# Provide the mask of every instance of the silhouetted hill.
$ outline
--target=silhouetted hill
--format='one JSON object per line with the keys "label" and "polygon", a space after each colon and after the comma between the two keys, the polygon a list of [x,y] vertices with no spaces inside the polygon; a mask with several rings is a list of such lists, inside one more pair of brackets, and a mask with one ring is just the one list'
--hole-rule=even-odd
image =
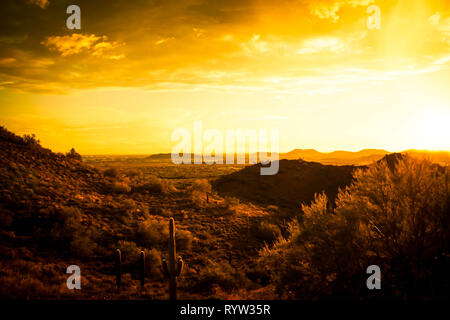
{"label": "silhouetted hill", "polygon": [[324,191],[330,199],[334,200],[338,192],[338,188],[342,188],[349,184],[352,180],[352,172],[358,167],[352,166],[343,166],[325,165],[315,162],[309,162],[302,160],[280,160],[279,165],[279,171],[276,175],[268,176],[264,176],[260,175],[260,165],[249,166],[237,172],[222,177],[214,182],[214,187],[220,194],[234,196],[245,200],[267,205],[275,205],[290,211],[299,209],[301,203],[308,203],[314,198],[314,194]]}
{"label": "silhouetted hill", "polygon": [[[60,192],[62,197],[61,199],[52,198],[53,201],[67,199],[72,191],[80,192],[82,190],[95,191],[100,189],[99,179],[101,175],[96,169],[86,165],[79,160],[71,158],[62,154],[55,154],[51,150],[41,147],[38,141],[31,137],[22,138],[0,127],[0,167],[2,168],[0,172],[0,180],[3,199],[11,197],[11,192],[18,191],[17,198],[23,197],[22,188],[29,188],[37,196],[42,193],[43,197],[51,195],[54,197]],[[11,183],[20,189],[11,188]],[[64,184],[64,191],[58,188]]]}
{"label": "silhouetted hill", "polygon": [[166,160],[170,160],[171,158],[171,153],[159,153],[157,154],[153,154],[147,157],[147,159],[158,160],[162,160],[162,159]]}
{"label": "silhouetted hill", "polygon": [[376,162],[386,161],[388,166],[391,170],[395,168],[399,161],[403,160],[406,157],[401,153],[394,153],[386,155],[381,159]]}

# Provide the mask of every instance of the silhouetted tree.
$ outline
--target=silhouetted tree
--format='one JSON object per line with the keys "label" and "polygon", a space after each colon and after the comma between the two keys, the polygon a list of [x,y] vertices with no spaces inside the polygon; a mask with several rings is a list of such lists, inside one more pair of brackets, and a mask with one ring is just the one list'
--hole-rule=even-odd
{"label": "silhouetted tree", "polygon": [[80,154],[76,152],[74,148],[73,148],[69,151],[71,152],[66,153],[66,157],[73,159],[75,159],[81,161],[82,159],[81,155]]}

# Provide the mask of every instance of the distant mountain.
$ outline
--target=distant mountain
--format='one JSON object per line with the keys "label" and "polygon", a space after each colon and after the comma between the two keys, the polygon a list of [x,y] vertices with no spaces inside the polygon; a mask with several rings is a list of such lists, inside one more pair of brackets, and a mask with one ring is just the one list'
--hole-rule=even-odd
{"label": "distant mountain", "polygon": [[162,159],[160,160],[165,159],[169,159],[170,161],[171,157],[171,153],[159,153],[157,154],[153,154],[147,157],[146,159],[155,159],[153,160]]}
{"label": "distant mountain", "polygon": [[[364,165],[368,165],[383,158],[386,155],[390,154],[390,152],[382,149],[364,149],[356,152],[346,151],[335,151],[327,153],[323,153],[313,149],[295,149],[289,152],[279,154],[279,159],[294,160],[303,159],[301,160],[317,162],[324,164],[335,165],[355,165],[359,166]],[[409,154],[416,157],[424,157],[429,159],[432,161],[441,165],[450,165],[450,152],[446,151],[432,151],[409,149],[400,153]],[[171,160],[171,153],[160,153],[151,155],[146,159],[157,160]],[[245,158],[248,160],[248,153]],[[225,154],[224,156],[224,164],[225,162]],[[192,155],[191,158],[193,160]]]}
{"label": "distant mountain", "polygon": [[346,165],[366,165],[378,160],[382,158],[387,154],[389,154],[389,152],[385,150],[375,149],[365,149],[357,152],[343,151],[336,151],[328,153],[322,153],[314,149],[295,149],[287,153],[280,153],[280,159],[285,159],[289,160],[302,159],[306,161],[314,161],[319,162],[323,164]]}
{"label": "distant mountain", "polygon": [[[295,149],[287,153],[279,153],[279,159],[294,160],[301,159],[307,161],[312,161],[319,162],[323,164],[346,165],[366,165],[371,163],[380,159],[389,152],[385,150],[371,149],[365,149],[357,152],[343,151],[336,151],[328,153],[322,153],[314,149]],[[147,159],[156,160],[171,160],[171,153],[151,154]],[[248,154],[246,154],[246,158],[248,161]],[[225,161],[225,153],[224,155],[224,163]],[[192,154],[190,159],[193,159]]]}

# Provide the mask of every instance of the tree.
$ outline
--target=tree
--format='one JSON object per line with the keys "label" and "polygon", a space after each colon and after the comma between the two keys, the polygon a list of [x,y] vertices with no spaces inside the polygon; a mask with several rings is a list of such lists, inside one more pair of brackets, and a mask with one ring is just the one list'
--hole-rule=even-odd
{"label": "tree", "polygon": [[73,159],[75,159],[81,161],[82,159],[81,155],[80,154],[76,152],[74,148],[73,148],[69,151],[71,152],[66,153],[66,157]]}

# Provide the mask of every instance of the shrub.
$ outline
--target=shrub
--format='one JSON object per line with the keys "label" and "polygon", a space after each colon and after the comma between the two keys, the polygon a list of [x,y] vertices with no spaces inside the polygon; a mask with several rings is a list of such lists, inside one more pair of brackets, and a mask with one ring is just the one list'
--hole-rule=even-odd
{"label": "shrub", "polygon": [[[159,220],[152,218],[150,218],[138,224],[136,231],[135,238],[137,243],[142,246],[146,248],[151,248],[157,246],[158,248],[166,250],[169,236],[168,223],[166,220]],[[178,228],[176,230],[176,243],[177,249],[184,250],[190,250],[193,238],[191,232]]]}
{"label": "shrub", "polygon": [[191,187],[191,190],[194,191],[198,191],[204,193],[210,193],[212,189],[210,182],[206,179],[195,179]]}
{"label": "shrub", "polygon": [[257,226],[254,231],[254,236],[258,239],[268,242],[272,242],[281,236],[280,228],[276,225],[270,223],[266,221],[261,221]]}
{"label": "shrub", "polygon": [[140,247],[134,242],[130,241],[120,240],[117,244],[117,248],[121,250],[122,256],[122,260],[124,272],[138,273],[139,269],[140,259],[140,252],[143,251],[145,252],[146,262],[146,268],[145,272],[146,276],[155,277],[160,276],[161,258],[161,252],[157,249],[148,249]]}
{"label": "shrub", "polygon": [[119,173],[117,169],[115,168],[108,168],[103,171],[103,175],[106,177],[115,178],[117,177]]}
{"label": "shrub", "polygon": [[167,244],[168,234],[168,227],[166,221],[159,220],[152,218],[150,218],[138,224],[135,236],[137,243],[144,247],[150,248],[156,245],[161,245],[165,240]]}
{"label": "shrub", "polygon": [[142,177],[142,171],[141,171],[137,169],[131,169],[126,172],[126,175],[131,178]]}
{"label": "shrub", "polygon": [[449,284],[449,277],[446,271],[450,266],[450,229],[448,168],[442,168],[427,161],[406,157],[393,164],[382,161],[371,166],[367,170],[359,169],[354,174],[354,182],[344,190],[339,191],[335,209],[328,205],[326,195],[317,195],[311,205],[302,207],[303,214],[290,224],[288,239],[279,238],[273,247],[266,246],[260,253],[260,263],[270,272],[272,280],[281,292],[291,292],[298,298],[314,298],[333,294],[357,296],[367,296],[365,268],[372,264],[379,265],[385,274],[383,295],[396,296],[400,293],[405,297],[444,296]]}
{"label": "shrub", "polygon": [[207,197],[207,193],[211,193],[212,188],[210,182],[206,179],[196,179],[192,184],[189,190],[190,194],[190,197],[194,204],[198,207],[202,207],[205,202]]}
{"label": "shrub", "polygon": [[68,251],[76,256],[81,258],[92,257],[95,253],[97,246],[95,239],[96,237],[94,230],[86,227],[81,224],[81,219],[82,215],[80,209],[73,207],[64,207],[60,208],[51,207],[40,210],[38,219],[35,224],[34,229],[34,235],[37,240],[44,244],[46,244],[53,248],[59,248],[63,251]]}
{"label": "shrub", "polygon": [[106,192],[119,194],[124,193],[128,193],[131,191],[131,187],[129,187],[127,183],[119,181],[115,181],[113,182],[109,182],[105,183],[105,186]]}
{"label": "shrub", "polygon": [[146,273],[147,275],[152,277],[156,277],[161,275],[160,269],[161,265],[161,252],[155,248],[148,250],[149,249],[144,249],[146,257]]}
{"label": "shrub", "polygon": [[122,262],[125,268],[126,267],[138,265],[140,256],[140,251],[141,251],[135,242],[130,241],[120,240],[117,245],[118,249],[122,250],[121,251],[122,257]]}
{"label": "shrub", "polygon": [[149,176],[144,183],[141,184],[136,186],[133,191],[136,192],[162,193],[165,194],[171,192],[175,190],[175,188],[172,183],[167,180],[161,179],[155,176]]}
{"label": "shrub", "polygon": [[240,203],[239,199],[234,197],[228,197],[228,196],[224,198],[225,202],[225,207],[227,216],[228,215],[234,215],[238,212],[238,208]]}
{"label": "shrub", "polygon": [[226,262],[217,262],[212,260],[208,260],[205,267],[202,268],[199,273],[194,279],[194,289],[200,291],[212,293],[215,286],[218,286],[228,292],[230,292],[236,288],[242,288],[248,283],[248,279],[244,275],[233,268]]}

